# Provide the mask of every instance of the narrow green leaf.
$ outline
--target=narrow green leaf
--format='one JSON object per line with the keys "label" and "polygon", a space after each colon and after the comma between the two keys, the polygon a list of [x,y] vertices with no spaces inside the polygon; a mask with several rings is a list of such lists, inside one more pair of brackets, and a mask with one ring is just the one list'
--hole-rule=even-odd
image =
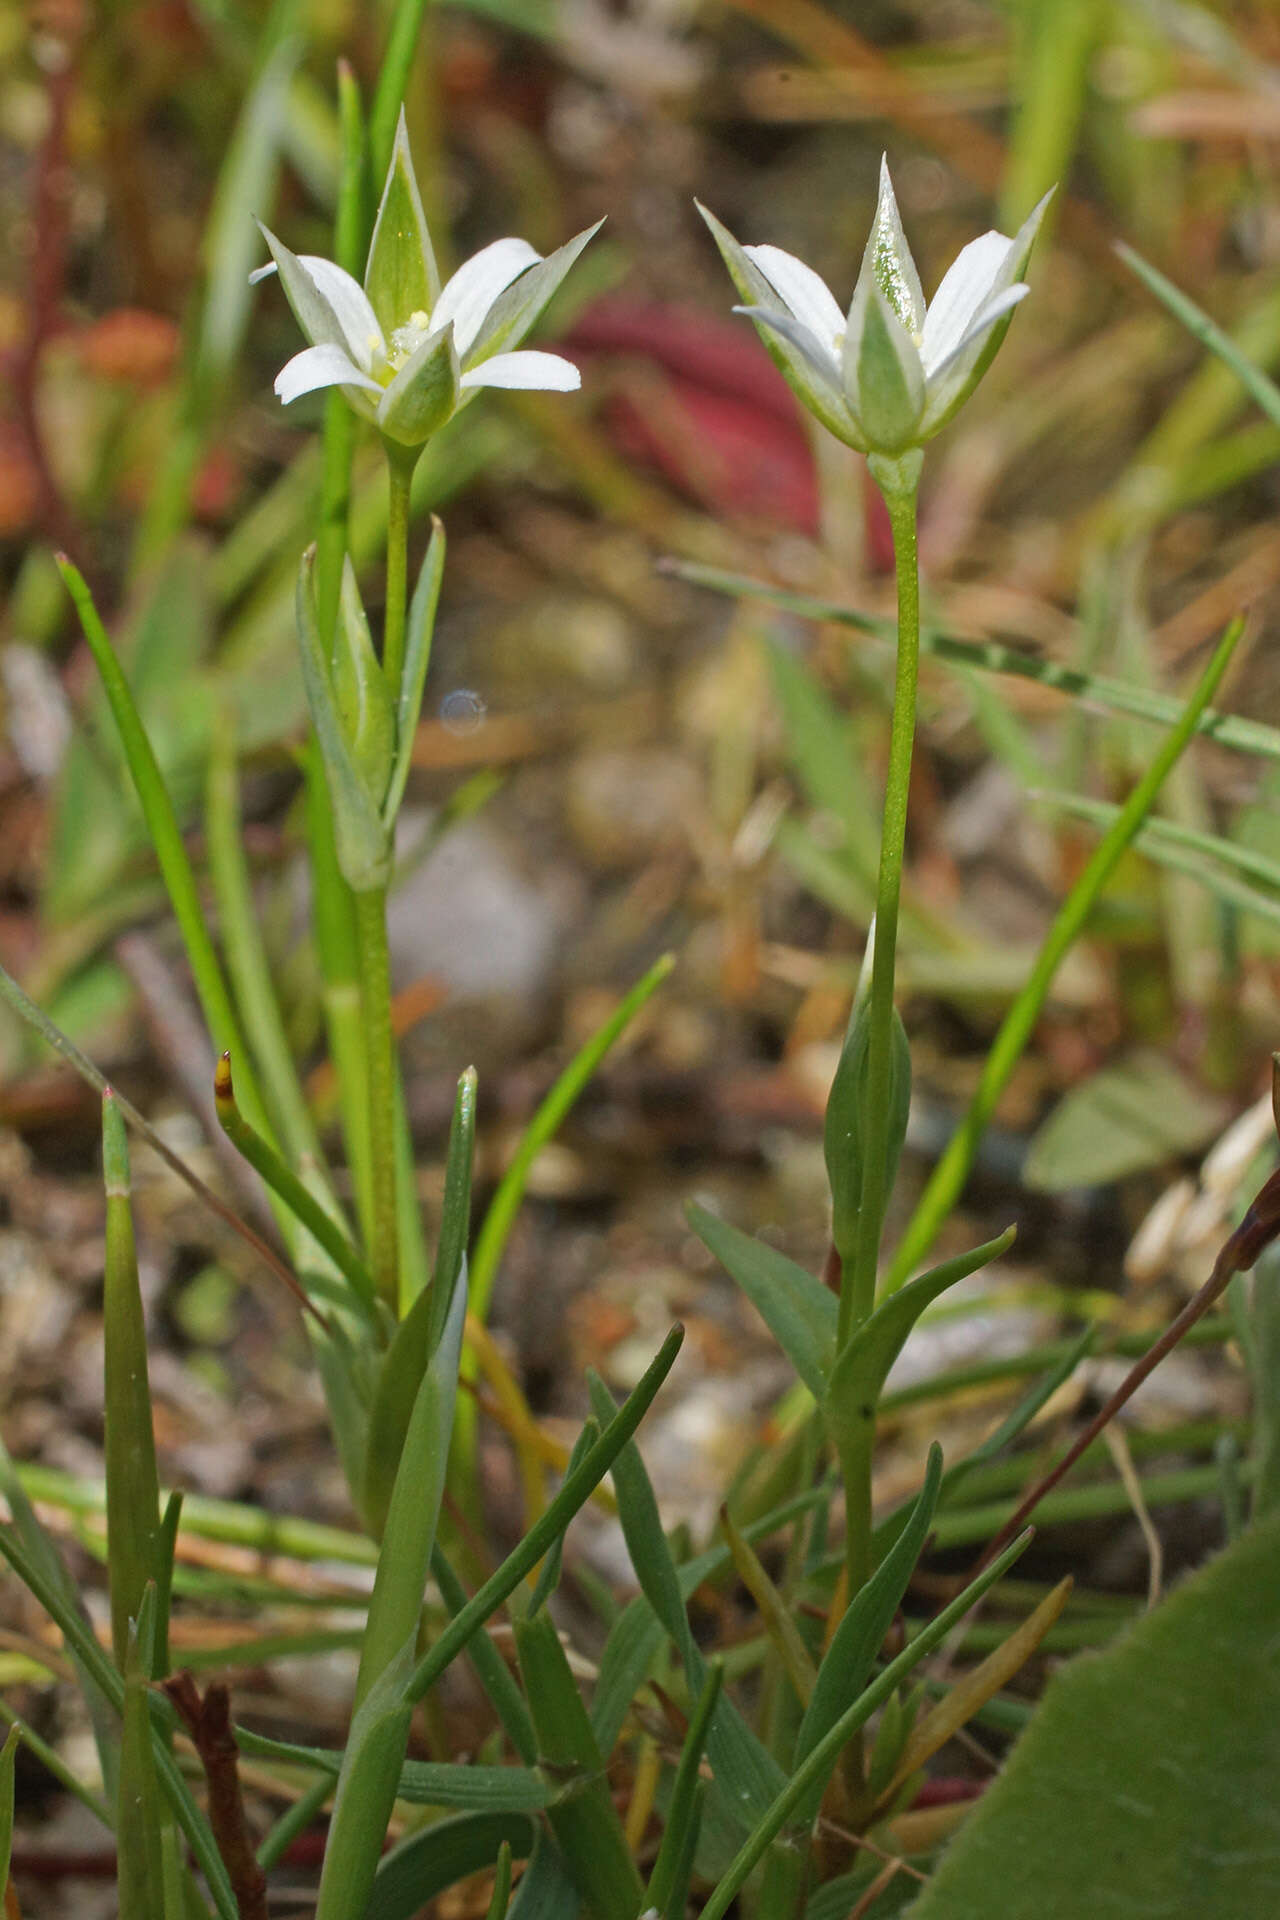
{"label": "narrow green leaf", "polygon": [[356,771],[375,806],[381,808],[387,789],[395,748],[395,722],[392,696],[376,654],[349,554],[344,560],[332,649],[332,684],[337,711]]}
{"label": "narrow green leaf", "polygon": [[123,1673],[130,1642],[131,1624],[138,1620],[144,1594],[150,1586],[154,1611],[155,1584],[162,1576],[159,1530],[159,1490],[148,1376],[146,1337],[131,1213],[129,1162],[123,1120],[109,1091],[103,1102],[104,1171],[107,1201],[103,1315],[105,1388],[104,1395],[108,1557],[113,1647],[117,1664]]}
{"label": "narrow green leaf", "polygon": [[459,1080],[446,1165],[445,1192],[435,1269],[430,1286],[420,1294],[398,1326],[380,1368],[369,1419],[364,1486],[364,1517],[375,1537],[381,1537],[414,1403],[428,1362],[438,1346],[460,1273],[465,1294],[465,1248],[469,1223],[471,1179],[474,1150],[476,1079],[474,1069],[468,1069]]}
{"label": "narrow green leaf", "polygon": [[466,1289],[460,1274],[443,1334],[423,1373],[405,1435],[386,1520],[364,1638],[356,1695],[357,1705],[365,1698],[376,1681],[416,1639],[446,1474],[466,1305]]}
{"label": "narrow green leaf", "polygon": [[573,1473],[567,1475],[557,1495],[514,1551],[451,1622],[411,1675],[405,1695],[409,1700],[419,1700],[563,1532],[609,1470],[620,1451],[631,1438],[674,1363],[685,1335],[682,1326],[674,1326],[633,1392]]}
{"label": "narrow green leaf", "polygon": [[821,1407],[827,1430],[838,1455],[846,1485],[869,1485],[868,1477],[875,1441],[877,1410],[885,1379],[921,1313],[948,1289],[1005,1252],[1016,1235],[1012,1227],[996,1239],[938,1266],[896,1293],[887,1295],[870,1318],[856,1327],[833,1369],[829,1389]]}
{"label": "narrow green leaf", "polygon": [[767,1243],[736,1229],[693,1202],[685,1210],[690,1226],[742,1288],[765,1321],[805,1386],[819,1401],[824,1396],[834,1359],[838,1308],[835,1296],[814,1276]]}
{"label": "narrow green leaf", "polygon": [[[632,1442],[621,1448],[612,1469],[625,1541],[641,1589],[680,1654],[691,1693],[702,1691],[708,1666],[690,1628],[680,1578],[662,1527],[657,1501],[637,1445]],[[741,1825],[747,1825],[768,1805],[784,1777],[775,1759],[748,1725],[732,1701],[722,1694],[715,1703],[708,1735],[708,1751],[715,1780],[714,1793],[718,1805]],[[602,1423],[611,1417],[612,1397],[596,1375],[587,1374],[594,1410]]]}
{"label": "narrow green leaf", "polygon": [[433,1351],[442,1333],[454,1288],[465,1263],[470,1229],[478,1082],[474,1067],[467,1068],[458,1080],[446,1158],[444,1190],[439,1231],[431,1282],[433,1309],[429,1350]]}
{"label": "narrow green leaf", "polygon": [[[94,1631],[38,1559],[30,1556],[11,1529],[0,1525],[0,1551],[20,1579],[59,1627],[78,1666],[87,1674],[91,1687],[103,1695],[118,1716],[124,1713],[124,1679],[98,1645]],[[170,1805],[213,1896],[219,1920],[238,1920],[235,1898],[208,1822],[194,1800],[179,1768],[154,1723],[155,1716],[162,1716],[168,1703],[153,1700],[152,1750],[157,1773]]]}
{"label": "narrow green leaf", "polygon": [[443,522],[433,514],[431,537],[408,611],[404,667],[398,691],[395,724],[395,756],[382,809],[384,823],[390,831],[399,812],[412,764],[414,742],[429,664],[446,554],[446,538]]}
{"label": "narrow green leaf", "polygon": [[297,580],[296,616],[304,685],[328,784],[338,862],[346,883],[357,893],[385,886],[390,878],[392,851],[377,807],[371,799],[349,750],[332,688],[325,651],[320,637],[313,582],[315,551],[312,547],[303,556]]}
{"label": "narrow green leaf", "polygon": [[[554,1136],[601,1063],[646,1002],[669,975],[676,961],[673,955],[665,954],[654,964],[564,1069],[528,1124],[485,1215],[472,1256],[469,1285],[471,1310],[482,1323],[486,1321],[494,1283],[537,1154]],[[475,1410],[466,1398],[459,1407],[457,1450],[464,1472],[472,1471],[475,1441]],[[463,1377],[473,1380],[476,1370],[468,1355]]]}
{"label": "narrow green leaf", "polygon": [[963,1190],[980,1139],[1004,1089],[1035,1028],[1060,964],[1084,928],[1094,905],[1154,805],[1162,785],[1187,746],[1224,675],[1245,626],[1239,618],[1227,628],[1186,707],[1068,895],[1043,944],[1032,973],[1009,1010],[987,1056],[980,1082],[966,1115],[937,1164],[897,1250],[887,1287],[899,1288],[914,1265],[924,1256]]}
{"label": "narrow green leaf", "polygon": [[580,1910],[579,1896],[560,1849],[549,1832],[544,1829],[539,1831],[532,1856],[518,1888],[509,1915],[509,1920],[576,1920]]}
{"label": "narrow green leaf", "polygon": [[788,1784],[740,1850],[703,1909],[701,1920],[723,1920],[732,1902],[770,1846],[801,1808],[812,1803],[814,1788],[827,1779],[843,1748],[855,1733],[990,1587],[996,1584],[1029,1543],[1030,1531],[1015,1542],[925,1627],[911,1643],[845,1711],[795,1768]]}
{"label": "narrow green leaf", "polygon": [[362,1913],[363,1920],[416,1920],[424,1905],[459,1881],[494,1864],[502,1845],[507,1844],[516,1858],[525,1859],[534,1851],[538,1830],[528,1815],[476,1813],[443,1820],[404,1839],[386,1855],[379,1867],[367,1906],[350,1911]]}
{"label": "narrow green leaf", "polygon": [[503,1920],[507,1912],[511,1889],[511,1877],[512,1859],[510,1843],[504,1840],[499,1850],[494,1887],[487,1914],[486,1920]]}
{"label": "narrow green leaf", "polygon": [[[935,1444],[930,1448],[922,1489],[899,1536],[846,1611],[823,1660],[796,1741],[794,1760],[796,1767],[809,1760],[864,1688],[923,1548],[937,1504],[942,1472],[942,1450]],[[808,1792],[797,1801],[790,1822],[798,1830],[808,1827],[817,1814],[830,1772],[815,1771]]]}
{"label": "narrow green leaf", "polygon": [[891,1193],[906,1134],[911,1092],[910,1049],[899,1013],[892,1008],[888,1126],[868,1126],[866,1081],[871,1030],[869,999],[856,1001],[827,1102],[824,1126],[824,1153],[833,1202],[832,1234],[846,1274],[851,1274],[857,1245],[867,1138],[873,1139],[883,1154],[884,1170],[878,1190],[886,1197]]}
{"label": "narrow green leaf", "polygon": [[[531,1767],[536,1759],[536,1738],[527,1705],[505,1661],[486,1632],[480,1631],[471,1637],[465,1652],[519,1759]],[[437,1541],[432,1557],[432,1572],[450,1617],[456,1618],[468,1603],[468,1596]]]}
{"label": "narrow green leaf", "polygon": [[711,1660],[691,1718],[674,1779],[662,1841],[651,1872],[646,1895],[646,1906],[664,1916],[673,1911],[681,1892],[682,1872],[692,1839],[695,1843],[700,1814],[700,1767],[708,1733],[723,1681],[723,1662]]}
{"label": "narrow green leaf", "polygon": [[[537,1812],[545,1806],[552,1790],[530,1766],[454,1764],[405,1760],[400,1769],[395,1798],[411,1804],[472,1811],[507,1812]],[[243,1753],[321,1770],[336,1779],[344,1763],[344,1750],[317,1747],[278,1740],[237,1727],[237,1741]]]}
{"label": "narrow green leaf", "polygon": [[[1185,712],[1184,703],[1172,695],[1069,667],[1031,652],[993,642],[967,640],[926,628],[921,635],[922,651],[961,667],[1027,679],[1076,701],[1089,703],[1109,712],[1124,713],[1157,725],[1175,727]],[[797,616],[839,625],[892,643],[896,634],[895,623],[819,597],[796,593],[770,583],[691,561],[669,560],[665,571],[714,592],[768,603]],[[1237,751],[1272,761],[1280,760],[1280,730],[1257,720],[1206,708],[1197,712],[1193,730]]]}
{"label": "narrow green leaf", "polygon": [[629,1849],[587,1713],[559,1637],[546,1611],[515,1623],[516,1646],[525,1687],[538,1738],[540,1769],[557,1790],[546,1815],[589,1913],[597,1920],[616,1920],[616,1915],[638,1915],[644,1903],[644,1888]]}
{"label": "narrow green leaf", "polygon": [[120,1913],[135,1920],[164,1920],[160,1801],[155,1770],[147,1692],[153,1649],[145,1644],[154,1632],[155,1588],[150,1585],[138,1609],[139,1619],[128,1628],[123,1660],[123,1711],[116,1835]]}
{"label": "narrow green leaf", "polygon": [[460,1276],[443,1335],[422,1376],[405,1439],[388,1509],[362,1648],[351,1737],[340,1774],[317,1907],[317,1920],[345,1920],[362,1911],[371,1891],[404,1759],[413,1706],[403,1693],[412,1662],[445,1481],[466,1301],[465,1286]]}
{"label": "narrow green leaf", "polygon": [[[563,1533],[555,1540],[543,1563],[528,1606],[528,1615],[533,1616],[546,1604],[557,1589],[560,1581],[564,1542]],[[566,1471],[572,1474],[598,1439],[601,1429],[596,1418],[586,1420],[579,1434],[570,1455]],[[615,1410],[611,1399],[609,1409],[605,1416],[606,1420],[612,1417]]]}
{"label": "narrow green leaf", "polygon": [[[58,564],[98,670],[183,942],[204,1016],[216,1051],[232,1050],[241,1056],[243,1048],[238,1026],[204,917],[195,880],[169,791],[118,659],[83,576],[64,556]],[[267,1130],[256,1090],[243,1073],[242,1097],[253,1124]]]}
{"label": "narrow green leaf", "polygon": [[330,1210],[338,1212],[325,1175],[319,1141],[288,1040],[258,920],[243,839],[235,745],[235,721],[230,709],[224,709],[212,727],[205,797],[205,818],[210,878],[216,899],[222,944],[231,981],[276,1134],[295,1165],[310,1162],[324,1186]]}
{"label": "narrow green leaf", "polygon": [[316,1920],[346,1920],[369,1909],[409,1733],[412,1707],[385,1703],[399,1669],[387,1671],[354,1717],[326,1838],[324,1863],[316,1909]]}
{"label": "narrow green leaf", "polygon": [[[215,1107],[219,1123],[231,1142],[332,1263],[350,1285],[340,1291],[337,1298],[367,1316],[374,1300],[373,1278],[339,1222],[308,1189],[267,1140],[252,1128],[238,1107],[230,1053],[223,1052],[216,1063],[214,1083]],[[316,1276],[304,1271],[304,1283]]]}
{"label": "narrow green leaf", "polygon": [[1280,389],[1208,315],[1153,266],[1125,244],[1117,243],[1116,252],[1189,333],[1216,355],[1236,376],[1249,395],[1272,422],[1280,425]]}
{"label": "narrow green leaf", "polygon": [[6,1887],[10,1867],[14,1811],[14,1787],[16,1756],[20,1738],[19,1728],[15,1724],[10,1730],[0,1751],[0,1892]]}

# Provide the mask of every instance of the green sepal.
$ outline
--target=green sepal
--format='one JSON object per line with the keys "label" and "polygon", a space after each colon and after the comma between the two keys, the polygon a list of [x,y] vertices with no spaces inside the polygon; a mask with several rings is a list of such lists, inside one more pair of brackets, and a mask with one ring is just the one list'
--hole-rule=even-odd
{"label": "green sepal", "polygon": [[396,729],[392,698],[374,648],[350,555],[344,557],[337,624],[335,628],[332,674],[335,699],[354,764],[375,807],[380,809],[386,793],[394,757]]}
{"label": "green sepal", "polygon": [[925,409],[925,376],[918,348],[876,282],[855,293],[843,350],[843,368],[846,396],[872,451],[893,454],[901,452],[913,443]]}
{"label": "green sepal", "polygon": [[[864,444],[842,394],[838,392],[834,380],[828,385],[796,345],[770,327],[757,323],[757,332],[767,351],[807,409],[841,441],[862,449]],[[720,250],[727,269],[745,304],[775,313],[780,304],[776,292],[733,235],[700,202],[694,202]]]}
{"label": "green sepal", "polygon": [[262,223],[258,222],[259,229],[275,262],[286,298],[302,333],[311,345],[334,344],[349,354],[350,346],[343,328],[331,304],[320,291],[300,259]]}
{"label": "green sepal", "polygon": [[304,685],[329,789],[338,863],[347,884],[359,893],[386,886],[391,876],[392,845],[377,808],[368,793],[348,743],[333,688],[318,623],[314,582],[315,546],[306,550],[300,564],[296,597],[297,623]]}
{"label": "green sepal", "polygon": [[419,448],[447,421],[458,406],[460,370],[452,321],[438,331],[428,335],[386,388],[377,407],[377,423],[385,438],[400,447]]}
{"label": "green sepal", "polygon": [[886,160],[882,159],[875,216],[865,248],[854,296],[854,306],[872,285],[877,286],[900,321],[911,333],[918,334],[924,324],[926,305],[917,267],[903,227]]}
{"label": "green sepal", "polygon": [[364,289],[389,342],[392,331],[408,322],[415,313],[429,313],[440,293],[440,281],[413,167],[403,108],[400,112],[392,154],[375,223],[365,272]]}
{"label": "green sepal", "polygon": [[[864,1175],[866,1082],[871,1033],[869,1003],[865,999],[855,1006],[828,1098],[824,1127],[824,1153],[832,1197],[832,1239],[847,1269],[855,1254]],[[892,1015],[888,1124],[883,1133],[885,1164],[882,1192],[887,1196],[892,1190],[907,1128],[911,1086],[910,1050],[900,1016],[895,1008]],[[872,1128],[872,1138],[880,1138],[878,1129]]]}
{"label": "green sepal", "polygon": [[400,687],[391,691],[396,701],[395,755],[381,815],[388,830],[393,827],[404,793],[412,763],[413,748],[429,663],[446,553],[446,538],[443,523],[433,514],[431,536],[408,611],[404,664]]}
{"label": "green sepal", "polygon": [[467,367],[474,367],[501,351],[515,349],[536,324],[581,253],[603,224],[603,219],[581,232],[544,259],[521,274],[493,303],[467,355]]}

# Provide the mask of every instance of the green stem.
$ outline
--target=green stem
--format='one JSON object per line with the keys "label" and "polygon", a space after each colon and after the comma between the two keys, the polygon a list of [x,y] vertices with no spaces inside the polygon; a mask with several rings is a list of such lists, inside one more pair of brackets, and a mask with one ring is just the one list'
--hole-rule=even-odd
{"label": "green stem", "polygon": [[[898,615],[897,661],[882,828],[872,970],[868,1007],[869,1029],[865,1086],[862,1105],[865,1148],[852,1265],[842,1276],[838,1323],[838,1350],[842,1350],[874,1309],[880,1243],[887,1200],[887,1156],[892,1067],[896,946],[916,711],[919,652],[919,584],[916,523],[920,462],[918,456],[893,463],[871,460],[871,470],[886,500],[892,529],[897,577]],[[872,1507],[871,1486],[875,1417],[859,1425],[857,1444],[837,1447],[845,1494],[847,1598],[850,1604],[872,1573]],[[861,1772],[860,1742],[855,1742],[849,1765]]]}
{"label": "green stem", "polygon": [[369,1256],[377,1293],[398,1319],[398,1233],[396,1187],[396,1096],[398,1073],[391,1013],[391,996],[386,921],[386,888],[375,888],[354,893],[361,991],[367,1060],[369,1110],[368,1137],[370,1148],[374,1234]]}
{"label": "green stem", "polygon": [[868,1318],[874,1306],[880,1240],[887,1197],[885,1138],[888,1116],[892,1055],[896,945],[916,710],[919,650],[919,585],[916,534],[916,486],[905,482],[891,489],[879,473],[892,526],[898,589],[898,649],[882,831],[869,1010],[870,1025],[864,1110],[867,1141],[852,1272],[845,1274],[840,1303],[838,1344],[842,1349],[854,1328]]}
{"label": "green stem", "polygon": [[398,705],[404,667],[407,595],[407,549],[412,477],[421,448],[401,448],[388,440],[386,444],[389,479],[389,504],[386,564],[386,593],[383,638],[383,669],[394,707]]}

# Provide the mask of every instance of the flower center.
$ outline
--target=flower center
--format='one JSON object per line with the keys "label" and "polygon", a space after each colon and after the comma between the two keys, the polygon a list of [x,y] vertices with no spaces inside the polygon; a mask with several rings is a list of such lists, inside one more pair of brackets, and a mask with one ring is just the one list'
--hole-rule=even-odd
{"label": "flower center", "polygon": [[416,310],[411,314],[407,323],[393,330],[390,339],[388,360],[392,370],[398,372],[422,344],[430,331],[430,315],[422,310]]}

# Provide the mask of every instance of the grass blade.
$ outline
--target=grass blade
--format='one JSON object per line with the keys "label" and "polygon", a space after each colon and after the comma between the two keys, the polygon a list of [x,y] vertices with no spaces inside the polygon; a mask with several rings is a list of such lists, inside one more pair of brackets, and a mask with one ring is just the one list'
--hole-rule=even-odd
{"label": "grass blade", "polygon": [[[104,1181],[107,1195],[103,1310],[105,1441],[108,1559],[113,1650],[118,1667],[125,1672],[134,1625],[139,1619],[144,1595],[150,1587],[153,1605],[162,1575],[158,1478],[148,1375],[146,1338],[130,1203],[130,1172],[124,1124],[111,1093],[103,1101]],[[149,1671],[145,1678],[163,1677]]]}
{"label": "grass blade", "polygon": [[934,1169],[896,1253],[885,1288],[898,1289],[928,1249],[962,1193],[981,1137],[1002,1093],[1035,1028],[1060,963],[1083,930],[1096,901],[1147,818],[1165,780],[1187,746],[1224,675],[1245,626],[1241,618],[1229,625],[1177,725],[1170,731],[1066,899],[1048,933],[1029,978],[1011,1006],[991,1048],[969,1110]]}
{"label": "grass blade", "polygon": [[[1176,726],[1186,708],[1175,696],[1072,668],[1029,652],[990,641],[972,641],[925,628],[921,635],[921,651],[962,667],[1022,678],[1105,711],[1122,713],[1163,726]],[[843,626],[891,643],[897,632],[893,623],[814,596],[796,593],[761,580],[692,562],[667,562],[664,571],[714,592],[765,602],[801,617]],[[1234,750],[1274,761],[1280,759],[1280,729],[1241,716],[1220,713],[1207,706],[1197,715],[1195,730]]]}
{"label": "grass blade", "polygon": [[[229,974],[277,1138],[294,1165],[310,1164],[320,1173],[324,1165],[319,1141],[290,1049],[257,918],[243,841],[232,714],[226,709],[212,729],[206,789],[205,821],[210,875]],[[331,1210],[338,1210],[329,1193],[328,1176],[321,1174]]]}
{"label": "grass blade", "polygon": [[1117,243],[1117,254],[1186,330],[1228,366],[1254,401],[1272,422],[1280,425],[1280,389],[1208,315],[1153,266],[1125,244]]}

